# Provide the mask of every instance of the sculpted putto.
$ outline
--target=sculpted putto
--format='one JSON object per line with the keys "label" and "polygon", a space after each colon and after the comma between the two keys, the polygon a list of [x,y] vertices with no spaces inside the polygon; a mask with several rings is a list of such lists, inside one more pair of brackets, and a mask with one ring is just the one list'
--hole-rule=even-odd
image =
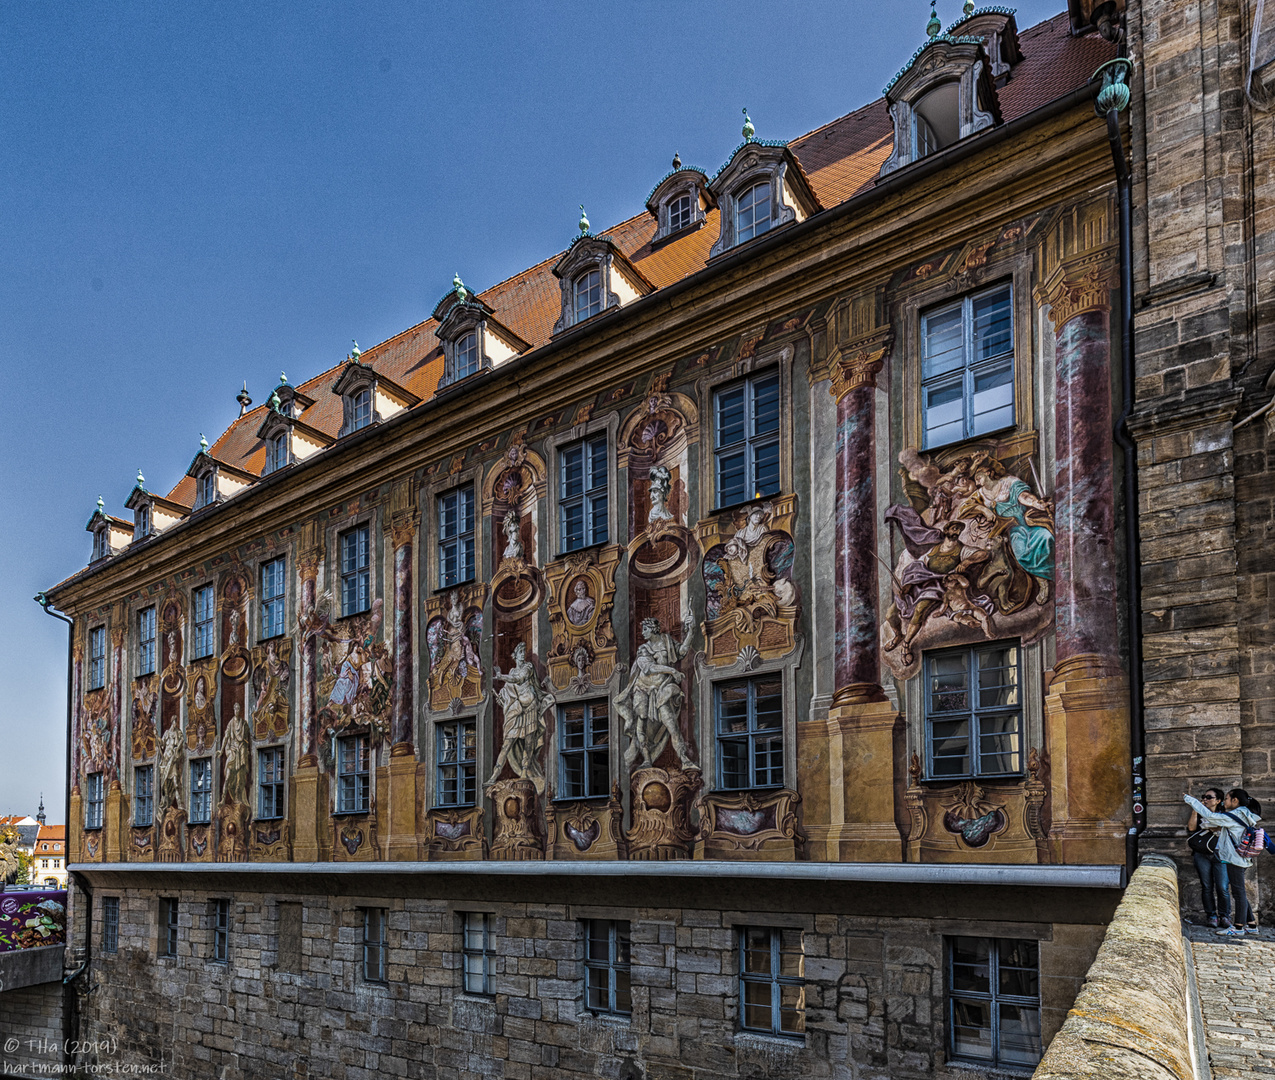
{"label": "sculpted putto", "polygon": [[689,653],[694,623],[689,616],[683,621],[683,635],[680,644],[662,629],[655,618],[644,619],[641,628],[645,641],[639,646],[628,683],[615,700],[616,710],[623,722],[628,741],[625,753],[625,767],[628,771],[640,756],[644,764],[652,765],[670,740],[681,765],[694,767],[689,750],[680,732],[678,721],[684,697],[681,685],[685,675],[674,666]]}

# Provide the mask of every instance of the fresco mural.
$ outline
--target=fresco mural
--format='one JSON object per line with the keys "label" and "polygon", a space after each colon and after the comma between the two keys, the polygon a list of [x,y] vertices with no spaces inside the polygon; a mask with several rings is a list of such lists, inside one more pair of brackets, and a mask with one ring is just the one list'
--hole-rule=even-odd
{"label": "fresco mural", "polygon": [[131,744],[132,758],[139,763],[148,761],[155,755],[157,738],[156,727],[158,717],[159,695],[155,688],[155,680],[153,676],[144,676],[134,682],[132,699],[131,732]]}
{"label": "fresco mural", "polygon": [[678,768],[698,769],[697,761],[683,737],[678,722],[686,696],[684,691],[685,675],[675,666],[690,653],[694,630],[694,620],[688,616],[683,622],[680,642],[662,628],[657,619],[647,617],[642,624],[643,642],[638,646],[627,684],[615,699],[615,710],[622,722],[625,737],[624,770],[627,774],[639,760],[641,765],[654,766],[666,747],[671,744]]}
{"label": "fresco mural", "polygon": [[1043,494],[1034,460],[1034,434],[1005,445],[965,445],[948,454],[924,455],[911,446],[898,455],[908,505],[892,505],[884,516],[900,549],[890,570],[891,594],[881,629],[881,645],[888,667],[899,680],[917,673],[923,649],[1003,637],[1020,637],[1025,645],[1039,639],[1051,625],[1055,547],[1052,501]]}
{"label": "fresco mural", "polygon": [[548,667],[554,687],[561,691],[569,686],[578,691],[606,683],[616,669],[618,648],[611,620],[615,590],[615,576],[623,549],[613,545],[576,553],[546,568],[545,574],[549,593],[549,619],[553,637],[548,656]]}
{"label": "fresco mural", "polygon": [[291,679],[292,639],[280,636],[252,649],[252,701],[251,712],[254,739],[261,740],[280,738],[288,733],[290,720],[289,691]]}
{"label": "fresco mural", "polygon": [[429,708],[441,711],[453,707],[454,701],[465,707],[478,704],[483,698],[483,671],[480,655],[483,621],[482,605],[485,591],[483,586],[468,586],[433,596],[426,602],[426,640],[430,661],[428,680]]}
{"label": "fresco mural", "polygon": [[215,676],[218,665],[216,659],[192,660],[186,669],[187,681],[186,731],[187,749],[194,754],[203,754],[211,751],[217,738]]}

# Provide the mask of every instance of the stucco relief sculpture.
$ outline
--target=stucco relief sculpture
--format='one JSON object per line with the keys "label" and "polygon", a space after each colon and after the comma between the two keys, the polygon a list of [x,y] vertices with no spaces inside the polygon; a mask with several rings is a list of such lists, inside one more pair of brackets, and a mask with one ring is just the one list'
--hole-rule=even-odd
{"label": "stucco relief sculpture", "polygon": [[618,651],[611,619],[615,592],[615,575],[622,551],[614,545],[573,554],[547,567],[544,574],[549,594],[549,619],[553,637],[547,659],[550,675],[554,688],[560,691],[572,684],[572,680],[581,673],[578,663],[582,649],[585,656],[584,672],[588,686],[605,684],[616,670]]}
{"label": "stucco relief sculpture", "polygon": [[638,648],[627,684],[615,700],[615,709],[622,722],[626,741],[624,768],[627,773],[639,759],[642,765],[653,766],[665,748],[671,743],[679,767],[694,769],[698,767],[681,733],[679,720],[685,696],[683,686],[686,675],[675,666],[689,653],[693,638],[694,622],[688,615],[682,625],[682,639],[679,643],[652,618],[644,620],[641,629],[644,640]]}
{"label": "stucco relief sculpture", "polygon": [[952,458],[928,457],[909,447],[899,455],[909,504],[889,507],[884,520],[896,530],[902,548],[890,571],[891,597],[882,628],[882,651],[895,677],[908,678],[918,670],[922,649],[965,641],[1015,636],[1028,643],[1039,638],[1051,624],[1054,541],[1052,502],[1021,477],[1024,470],[1034,475],[1030,443],[997,455],[992,448],[966,448]]}
{"label": "stucco relief sculpture", "polygon": [[159,825],[158,861],[182,862],[184,856],[182,826],[185,820],[185,811],[183,802],[186,754],[185,741],[180,727],[175,723],[167,729],[160,741],[157,790],[157,821]]}
{"label": "stucco relief sculpture", "polygon": [[709,665],[723,666],[735,663],[746,650],[755,650],[758,657],[769,660],[787,655],[796,646],[796,626],[799,613],[799,594],[791,576],[796,545],[792,532],[796,501],[791,495],[743,508],[730,517],[716,517],[700,523],[697,529],[704,552],[703,573],[706,590],[706,658]]}
{"label": "stucco relief sculpture", "polygon": [[289,730],[289,691],[291,679],[292,642],[289,637],[269,640],[265,645],[254,647],[252,655],[252,709],[253,737],[260,740],[284,737]]}
{"label": "stucco relief sculpture", "polygon": [[537,794],[544,793],[545,779],[541,760],[545,735],[544,711],[555,705],[555,695],[543,687],[533,664],[528,660],[525,643],[519,643],[514,649],[514,665],[506,675],[497,667],[492,678],[503,685],[497,690],[497,699],[502,709],[503,725],[503,742],[487,784],[495,786],[507,762],[518,778],[532,783]]}
{"label": "stucco relief sculpture", "polygon": [[444,596],[435,595],[426,603],[426,639],[430,660],[428,683],[429,707],[435,710],[443,710],[453,707],[453,703],[471,706],[481,701],[483,694],[480,652],[483,623],[481,586],[453,590]]}
{"label": "stucco relief sculpture", "polygon": [[221,755],[223,764],[221,802],[217,809],[216,819],[218,837],[217,852],[219,861],[242,861],[246,859],[250,810],[248,803],[249,795],[249,775],[252,746],[252,733],[236,701],[230,721],[226,725],[214,756]]}
{"label": "stucco relief sculpture", "polygon": [[494,616],[498,619],[512,620],[531,614],[541,605],[545,594],[545,582],[536,560],[535,505],[545,490],[545,465],[540,456],[526,446],[521,435],[515,435],[505,453],[488,474],[483,491],[483,511],[500,525],[499,537],[494,537],[492,552],[495,569],[491,583]]}

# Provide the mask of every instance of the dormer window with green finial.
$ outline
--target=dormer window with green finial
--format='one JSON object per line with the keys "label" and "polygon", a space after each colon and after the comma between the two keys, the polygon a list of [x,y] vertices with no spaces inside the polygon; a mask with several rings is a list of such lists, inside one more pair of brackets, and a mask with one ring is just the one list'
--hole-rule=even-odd
{"label": "dormer window with green finial", "polygon": [[654,291],[654,287],[610,236],[592,233],[589,221],[582,204],[578,226],[579,232],[566,253],[552,269],[561,282],[561,313],[553,328],[554,335]]}
{"label": "dormer window with green finial", "polygon": [[648,210],[657,220],[657,230],[651,242],[656,245],[681,234],[700,227],[705,223],[708,211],[717,205],[708,190],[708,177],[702,169],[692,166],[684,166],[679,155],[675,155],[672,162],[672,170],[662,178],[649,195],[646,204]]}
{"label": "dormer window with green finial", "polygon": [[93,535],[93,545],[91,562],[96,562],[111,556],[124,549],[132,539],[133,526],[130,522],[106,514],[103,499],[99,496],[96,504],[96,508],[85,528]]}
{"label": "dormer window with green finial", "polygon": [[465,285],[458,273],[453,278],[452,287],[435,307],[433,316],[437,321],[435,333],[443,349],[444,367],[440,388],[465,379],[496,366],[529,349],[531,345],[495,318],[495,311]]}

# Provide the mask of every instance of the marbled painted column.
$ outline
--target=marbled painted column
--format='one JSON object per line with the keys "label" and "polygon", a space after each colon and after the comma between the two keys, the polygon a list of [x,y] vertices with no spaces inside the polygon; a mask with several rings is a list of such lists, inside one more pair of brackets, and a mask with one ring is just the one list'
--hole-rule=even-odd
{"label": "marbled painted column", "polygon": [[1056,330],[1056,438],[1055,512],[1056,538],[1056,622],[1058,663],[1084,656],[1115,663],[1118,653],[1117,624],[1117,584],[1114,561],[1114,510],[1110,351],[1110,316],[1111,270],[1104,261],[1066,267],[1047,293]]}
{"label": "marbled painted column", "polygon": [[84,648],[81,640],[78,636],[74,649],[73,687],[72,698],[73,705],[70,758],[71,786],[72,793],[78,796],[80,792],[80,756],[83,710],[83,680]]}
{"label": "marbled painted column", "polygon": [[112,742],[111,755],[111,788],[118,791],[121,787],[122,754],[124,711],[122,705],[122,698],[124,678],[123,661],[123,652],[127,631],[123,621],[125,617],[122,611],[115,614],[117,621],[111,632],[112,651],[110,676],[111,680],[110,698]]}
{"label": "marbled painted column", "polygon": [[415,523],[410,521],[393,523],[391,528],[394,550],[394,645],[393,664],[394,678],[391,723],[391,755],[396,756],[411,756],[414,752],[413,606],[413,591],[412,584]]}
{"label": "marbled painted column", "polygon": [[317,762],[316,752],[317,678],[317,640],[307,629],[307,623],[316,616],[318,555],[313,553],[302,556],[300,563],[301,590],[300,603],[302,636],[299,667],[300,683],[299,697],[302,743],[302,755],[299,761],[299,766],[314,766]]}
{"label": "marbled painted column", "polygon": [[877,605],[875,458],[875,377],[882,367],[889,346],[860,351],[833,361],[831,392],[837,402],[835,545],[836,576],[835,683],[834,706],[884,700],[880,684],[879,632]]}

